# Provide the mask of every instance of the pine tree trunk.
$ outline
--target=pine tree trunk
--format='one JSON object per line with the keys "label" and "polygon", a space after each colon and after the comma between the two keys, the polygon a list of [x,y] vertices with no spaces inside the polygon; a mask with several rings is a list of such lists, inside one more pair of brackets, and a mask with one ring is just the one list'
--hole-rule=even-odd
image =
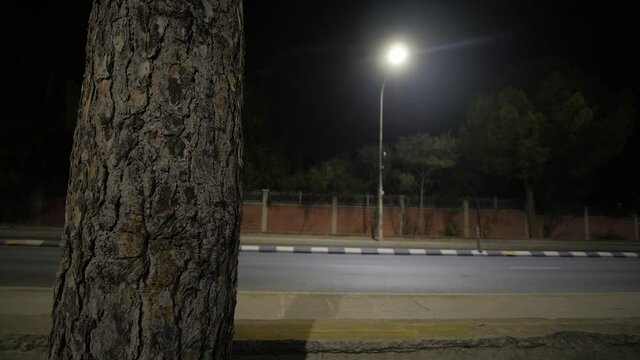
{"label": "pine tree trunk", "polygon": [[97,0],[94,4],[89,23],[86,66],[71,161],[61,263],[54,290],[53,326],[50,336],[49,356],[53,359],[226,359],[230,351],[236,294],[238,245],[241,211],[241,123],[243,44],[241,0],[157,0]]}

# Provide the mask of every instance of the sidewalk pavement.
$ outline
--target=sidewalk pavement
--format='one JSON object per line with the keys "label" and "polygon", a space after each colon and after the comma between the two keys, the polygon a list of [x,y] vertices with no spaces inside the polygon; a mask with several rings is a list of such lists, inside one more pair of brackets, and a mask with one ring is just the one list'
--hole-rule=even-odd
{"label": "sidewalk pavement", "polygon": [[[493,358],[492,351],[525,351],[529,349],[564,349],[567,345],[581,356],[592,351],[583,347],[593,346],[602,353],[610,354],[611,349],[625,354],[629,350],[633,359],[640,351],[640,293],[556,294],[407,294],[268,292],[239,291],[235,316],[234,359],[354,359],[423,358],[425,354],[441,351],[454,353],[448,359],[456,358],[460,348],[488,352],[483,358]],[[0,289],[0,359],[44,359],[51,322],[52,288],[5,287]]]}
{"label": "sidewalk pavement", "polygon": [[[383,241],[377,241],[366,236],[340,235],[317,235],[295,234],[265,233],[241,233],[241,244],[246,245],[321,246],[352,247],[385,248],[411,248],[432,249],[477,250],[477,239],[453,238],[388,237]],[[640,241],[598,240],[565,240],[543,239],[481,239],[480,244],[482,250],[515,251],[583,251],[636,252],[640,251]],[[58,246],[62,233],[62,227],[39,227],[4,225],[0,225],[0,243],[6,245],[51,246]]]}
{"label": "sidewalk pavement", "polygon": [[[568,344],[580,354],[589,353],[582,346],[595,346],[599,352],[609,353],[611,346],[623,352],[630,351],[634,359],[640,351],[640,293],[546,294],[419,294],[270,292],[239,291],[235,317],[234,352],[239,359],[317,359],[334,358],[338,359],[367,358],[395,358],[400,354],[411,359],[423,358],[423,353],[451,349],[456,359],[457,349],[499,349],[558,348],[562,349]],[[51,322],[52,292],[51,288],[0,287],[0,359],[44,359]],[[299,354],[279,357],[273,354]],[[491,353],[483,358],[492,358]]]}
{"label": "sidewalk pavement", "polygon": [[[530,336],[560,329],[581,329],[585,326],[594,329],[601,325],[609,333],[622,323],[624,331],[640,335],[640,293],[591,293],[533,294],[522,293],[496,294],[419,294],[273,292],[239,291],[235,317],[237,325],[236,338],[261,340],[358,339],[419,338],[427,335],[431,338],[453,338],[497,335]],[[50,328],[50,314],[52,306],[52,288],[0,287],[0,336],[11,334],[32,335],[47,335]]]}

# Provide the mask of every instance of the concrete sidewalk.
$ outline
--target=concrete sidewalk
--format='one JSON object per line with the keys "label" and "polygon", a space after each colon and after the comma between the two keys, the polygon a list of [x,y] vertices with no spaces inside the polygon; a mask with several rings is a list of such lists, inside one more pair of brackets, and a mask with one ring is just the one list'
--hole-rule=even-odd
{"label": "concrete sidewalk", "polygon": [[[281,292],[261,291],[239,291],[235,319],[242,320],[358,320],[367,319],[390,320],[509,319],[525,318],[568,319],[589,319],[640,318],[640,293],[506,293],[502,294],[486,293],[435,294],[413,293],[400,294],[384,293],[356,293]],[[0,316],[9,315],[48,315],[52,307],[52,289],[36,287],[0,287]]]}
{"label": "concrete sidewalk", "polygon": [[29,239],[40,240],[45,239],[54,240],[58,240],[62,237],[63,227],[59,226],[34,226],[24,225],[0,224],[0,239]]}
{"label": "concrete sidewalk", "polygon": [[[330,246],[353,247],[390,248],[414,248],[472,250],[477,248],[476,239],[450,238],[387,237],[384,241],[380,242],[365,236],[324,235],[285,234],[269,233],[241,233],[241,243],[245,245],[277,245],[300,246]],[[482,250],[529,251],[597,251],[629,252],[640,251],[640,241],[599,241],[593,240],[585,241],[542,239],[481,239],[481,246]],[[0,243],[7,245],[50,246],[58,246],[62,233],[62,227],[37,227],[0,225]]]}
{"label": "concrete sidewalk", "polygon": [[[289,332],[287,336],[296,339],[307,338],[312,334],[314,338],[335,337],[326,330],[335,321],[341,324],[355,324],[363,321],[368,325],[351,335],[359,338],[366,335],[369,324],[386,324],[398,322],[385,336],[384,326],[375,330],[376,336],[401,337],[401,324],[411,324],[453,321],[459,324],[469,321],[508,321],[538,319],[537,325],[561,320],[565,323],[590,321],[597,322],[619,320],[634,323],[640,318],[640,293],[554,294],[392,294],[370,293],[323,293],[239,291],[235,320],[243,324],[243,334],[251,334],[250,321],[261,321],[263,325],[272,322],[299,324],[310,321],[322,323],[324,330],[316,333],[310,328],[299,334]],[[1,287],[0,295],[0,334],[45,334],[49,332],[50,322],[49,316],[52,306],[52,290],[48,288]],[[441,334],[435,333],[436,328],[430,328],[431,334],[446,338],[451,330],[445,327]]]}
{"label": "concrete sidewalk", "polygon": [[[417,349],[433,347],[433,341],[440,340],[463,346],[477,346],[488,339],[520,339],[545,338],[560,333],[587,333],[640,343],[640,293],[575,294],[410,294],[260,292],[240,291],[237,298],[235,344],[250,353],[313,352],[348,352],[358,348],[360,352],[383,352],[390,346],[396,350],[406,348]],[[5,354],[6,358],[23,358],[27,349],[37,358],[42,358],[46,347],[46,337],[50,328],[50,315],[52,303],[52,290],[48,288],[0,287],[0,359]],[[251,350],[247,350],[246,344],[252,344]]]}

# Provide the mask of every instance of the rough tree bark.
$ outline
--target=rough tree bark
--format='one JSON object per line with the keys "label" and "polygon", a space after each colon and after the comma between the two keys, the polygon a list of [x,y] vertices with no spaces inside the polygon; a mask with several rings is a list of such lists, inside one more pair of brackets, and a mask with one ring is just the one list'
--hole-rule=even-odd
{"label": "rough tree bark", "polygon": [[236,275],[241,208],[240,172],[241,168],[241,123],[243,40],[241,0],[96,0],[94,4],[89,23],[85,74],[72,153],[61,264],[54,289],[53,327],[50,336],[49,357],[54,359],[225,359],[230,351],[236,294]]}

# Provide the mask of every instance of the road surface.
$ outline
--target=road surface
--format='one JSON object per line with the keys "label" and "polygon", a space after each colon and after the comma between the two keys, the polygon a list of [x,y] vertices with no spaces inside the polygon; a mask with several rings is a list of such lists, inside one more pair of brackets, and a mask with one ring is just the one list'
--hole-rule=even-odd
{"label": "road surface", "polygon": [[[345,255],[242,252],[240,256],[239,289],[250,290],[332,292],[430,293],[511,293],[640,292],[640,259],[609,258],[508,257],[409,256],[387,255]],[[52,286],[60,254],[60,248],[40,247],[18,247],[0,246],[0,286]]]}

